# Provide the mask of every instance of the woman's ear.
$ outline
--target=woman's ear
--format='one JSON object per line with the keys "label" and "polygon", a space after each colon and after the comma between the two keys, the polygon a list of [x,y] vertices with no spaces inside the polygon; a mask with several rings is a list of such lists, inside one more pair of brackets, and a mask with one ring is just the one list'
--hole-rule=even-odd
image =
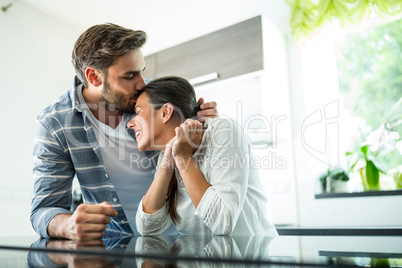
{"label": "woman's ear", "polygon": [[162,119],[163,123],[167,123],[172,117],[173,116],[174,108],[170,103],[165,103],[162,107]]}
{"label": "woman's ear", "polygon": [[100,72],[95,69],[96,68],[91,67],[87,67],[85,71],[85,75],[88,82],[89,83],[96,87],[102,85],[102,81],[103,77]]}

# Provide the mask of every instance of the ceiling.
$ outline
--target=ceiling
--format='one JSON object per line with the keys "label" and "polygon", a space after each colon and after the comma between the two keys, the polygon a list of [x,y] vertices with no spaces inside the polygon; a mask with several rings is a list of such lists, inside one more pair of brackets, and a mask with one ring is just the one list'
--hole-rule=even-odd
{"label": "ceiling", "polygon": [[284,32],[288,32],[289,10],[284,0],[191,0],[150,0],[146,1],[128,0],[8,0],[10,1],[18,1],[66,23],[76,28],[79,33],[95,24],[111,22],[127,27],[146,31],[148,35],[148,41],[142,52],[146,55],[189,40],[261,14],[268,18]]}

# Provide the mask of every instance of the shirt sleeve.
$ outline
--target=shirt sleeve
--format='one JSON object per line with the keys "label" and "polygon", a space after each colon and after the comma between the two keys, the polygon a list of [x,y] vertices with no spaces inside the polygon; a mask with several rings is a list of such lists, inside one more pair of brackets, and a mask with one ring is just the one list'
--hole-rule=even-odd
{"label": "shirt sleeve", "polygon": [[142,199],[137,209],[136,220],[137,230],[141,235],[145,236],[158,235],[164,232],[170,226],[172,222],[168,213],[166,203],[164,205],[161,209],[156,212],[152,214],[145,213],[143,210]]}
{"label": "shirt sleeve", "polygon": [[55,131],[48,127],[45,121],[41,121],[38,117],[38,125],[34,143],[33,156],[34,161],[33,172],[33,198],[31,204],[31,223],[35,231],[41,236],[45,238],[49,238],[47,231],[48,224],[55,215],[62,213],[70,213],[70,209],[72,202],[72,182],[75,174],[73,165],[65,150],[58,139]]}
{"label": "shirt sleeve", "polygon": [[204,174],[211,185],[204,194],[194,214],[216,235],[227,235],[231,234],[235,227],[246,197],[249,177],[249,147],[242,129],[235,121],[229,120],[220,120],[211,126],[211,137],[208,146],[212,146],[211,153],[208,157],[208,165],[209,171],[208,175]]}

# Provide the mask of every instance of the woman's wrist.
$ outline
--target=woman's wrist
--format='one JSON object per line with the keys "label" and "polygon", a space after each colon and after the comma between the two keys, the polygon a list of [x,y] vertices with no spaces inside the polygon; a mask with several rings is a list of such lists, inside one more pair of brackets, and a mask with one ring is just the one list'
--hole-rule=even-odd
{"label": "woman's wrist", "polygon": [[192,168],[195,164],[195,162],[192,156],[177,156],[173,158],[175,159],[176,166],[181,174],[182,174],[187,171],[188,168]]}

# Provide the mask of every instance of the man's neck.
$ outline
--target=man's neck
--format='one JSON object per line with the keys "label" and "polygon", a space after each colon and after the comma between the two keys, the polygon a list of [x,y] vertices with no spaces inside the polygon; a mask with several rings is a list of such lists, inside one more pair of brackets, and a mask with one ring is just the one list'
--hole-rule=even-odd
{"label": "man's neck", "polygon": [[106,125],[114,129],[119,125],[122,119],[123,113],[116,109],[110,109],[109,105],[106,104],[102,99],[99,90],[91,87],[86,88],[82,87],[82,93],[83,97],[87,105],[91,112],[97,120]]}

